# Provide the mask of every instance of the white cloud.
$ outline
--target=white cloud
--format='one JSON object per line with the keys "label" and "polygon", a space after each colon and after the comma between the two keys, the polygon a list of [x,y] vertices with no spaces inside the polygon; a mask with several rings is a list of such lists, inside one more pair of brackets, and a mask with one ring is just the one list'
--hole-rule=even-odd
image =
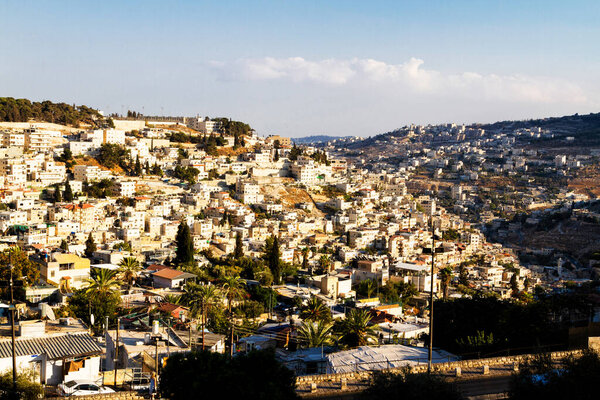
{"label": "white cloud", "polygon": [[312,61],[300,57],[284,58],[264,57],[266,58],[241,59],[233,63],[212,63],[212,67],[219,72],[223,79],[258,81],[278,80],[299,83],[307,82],[335,87],[344,86],[367,86],[399,90],[406,94],[463,98],[490,101],[530,102],[537,103],[560,103],[585,104],[588,99],[583,89],[574,83],[560,79],[536,76],[514,75],[481,74],[473,72],[451,74],[424,68],[424,61],[413,57],[401,64],[391,64],[371,59],[357,59],[343,60],[331,59]]}

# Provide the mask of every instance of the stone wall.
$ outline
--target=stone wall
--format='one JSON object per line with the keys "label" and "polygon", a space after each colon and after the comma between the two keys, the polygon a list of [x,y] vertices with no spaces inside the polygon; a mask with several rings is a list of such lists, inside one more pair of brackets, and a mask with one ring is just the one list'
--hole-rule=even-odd
{"label": "stone wall", "polygon": [[[122,391],[118,392],[103,394],[92,395],[80,396],[72,396],[68,399],[72,399],[93,400],[140,400],[145,398],[141,395],[134,391]],[[57,400],[62,400],[65,398],[59,397],[51,397],[46,399]]]}
{"label": "stone wall", "polygon": [[[482,367],[485,365],[490,366],[518,364],[525,359],[532,356],[529,354],[521,355],[480,359],[466,360],[433,364],[433,371],[438,372],[442,372],[454,370],[458,368],[464,369]],[[316,375],[297,376],[295,384],[299,385],[329,381],[340,381],[343,377],[350,381],[369,380],[373,371],[358,371],[360,372]],[[553,360],[559,360],[569,355],[577,355],[581,354],[581,350],[563,351],[549,353]],[[415,373],[427,372],[427,364],[421,364],[410,368]],[[403,370],[402,368],[394,368],[388,370],[392,372],[399,372]]]}

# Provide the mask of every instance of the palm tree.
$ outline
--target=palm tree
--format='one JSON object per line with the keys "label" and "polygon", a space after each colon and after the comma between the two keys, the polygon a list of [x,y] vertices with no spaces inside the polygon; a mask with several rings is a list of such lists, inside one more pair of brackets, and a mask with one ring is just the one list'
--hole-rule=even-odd
{"label": "palm tree", "polygon": [[116,278],[116,272],[106,269],[100,269],[97,273],[93,278],[87,280],[88,286],[86,289],[86,293],[106,294],[107,293],[120,288],[120,282]]}
{"label": "palm tree", "polygon": [[368,325],[372,317],[365,309],[352,309],[347,314],[344,320],[340,324],[341,341],[351,347],[356,347],[366,345],[372,340],[376,340],[375,327]]}
{"label": "palm tree", "polygon": [[326,255],[322,255],[319,259],[319,264],[320,266],[324,272],[328,272],[331,264],[330,258]]}
{"label": "palm tree", "polygon": [[[308,256],[310,251],[308,247],[304,247],[301,251],[302,257],[302,267],[303,269],[308,270]],[[312,275],[312,271],[310,271],[311,276]]]}
{"label": "palm tree", "polygon": [[299,340],[304,347],[316,347],[331,344],[331,333],[334,325],[333,323],[322,320],[315,322],[311,322],[307,320],[302,323],[302,324],[298,329]]}
{"label": "palm tree", "polygon": [[142,269],[137,259],[133,257],[126,257],[121,260],[119,265],[119,269],[120,277],[125,280],[130,288],[135,281],[139,272]]}
{"label": "palm tree", "polygon": [[452,268],[448,267],[444,267],[446,268],[442,268],[439,272],[441,287],[444,299],[447,299],[448,295],[449,287],[453,274]]}
{"label": "palm tree", "polygon": [[231,319],[230,342],[230,355],[233,355],[233,322],[232,305],[232,301],[237,300],[242,298],[245,292],[243,288],[245,281],[238,276],[226,276],[221,280],[223,281],[222,290],[224,295],[227,300],[228,313]]}
{"label": "palm tree", "polygon": [[242,299],[245,292],[243,286],[246,281],[238,276],[226,276],[221,279],[222,281],[222,292],[224,296],[227,300],[227,307],[230,314],[231,310],[232,301]]}
{"label": "palm tree", "polygon": [[365,285],[365,289],[367,294],[367,298],[371,298],[372,295],[375,290],[375,284],[374,280],[370,279],[368,279],[364,285]]}
{"label": "palm tree", "polygon": [[174,304],[180,304],[182,301],[182,296],[167,294],[162,297],[162,300],[167,303]]}
{"label": "palm tree", "polygon": [[217,287],[209,284],[205,285],[192,285],[188,284],[185,289],[186,293],[183,295],[189,302],[191,316],[195,318],[200,313],[201,318],[202,340],[202,349],[204,349],[204,332],[207,319],[207,311],[219,301],[220,293]]}
{"label": "palm tree", "polygon": [[325,321],[330,321],[332,317],[330,309],[319,299],[315,296],[312,296],[309,300],[306,307],[301,311],[300,318],[306,321],[313,322],[322,320]]}

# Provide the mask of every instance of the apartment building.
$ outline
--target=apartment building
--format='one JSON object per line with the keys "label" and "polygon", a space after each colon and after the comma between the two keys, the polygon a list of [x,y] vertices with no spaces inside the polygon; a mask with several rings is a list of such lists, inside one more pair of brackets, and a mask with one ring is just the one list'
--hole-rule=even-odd
{"label": "apartment building", "polygon": [[35,128],[25,129],[25,136],[24,145],[25,149],[34,152],[46,152],[50,151],[54,147],[62,142],[62,136],[59,131],[41,130]]}
{"label": "apartment building", "polygon": [[236,183],[236,194],[239,200],[246,204],[256,204],[262,202],[264,196],[260,194],[260,189],[259,185],[254,182],[238,179]]}
{"label": "apartment building", "polygon": [[2,133],[2,147],[19,147],[23,148],[25,145],[25,134],[20,132],[6,131]]}
{"label": "apartment building", "polygon": [[90,260],[79,256],[75,254],[65,253],[52,253],[43,258],[41,257],[35,260],[40,266],[40,274],[43,280],[50,284],[58,286],[63,290],[68,292],[71,289],[78,289],[88,284],[87,281],[90,277]]}
{"label": "apartment building", "polygon": [[89,182],[96,181],[109,178],[111,177],[111,172],[107,170],[103,170],[97,166],[79,165],[73,166],[73,173],[76,180],[84,182]]}

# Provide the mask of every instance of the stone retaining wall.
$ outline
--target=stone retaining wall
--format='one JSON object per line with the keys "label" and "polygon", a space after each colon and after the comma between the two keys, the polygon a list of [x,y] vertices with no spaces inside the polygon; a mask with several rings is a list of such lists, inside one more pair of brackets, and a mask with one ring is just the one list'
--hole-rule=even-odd
{"label": "stone retaining wall", "polygon": [[[436,363],[431,366],[434,372],[444,372],[454,370],[458,367],[462,369],[482,367],[485,365],[490,366],[517,364],[527,358],[533,356],[530,354],[521,355],[480,359],[465,360],[442,363]],[[359,372],[330,374],[312,375],[298,376],[295,383],[299,385],[329,381],[339,381],[345,377],[348,381],[369,380],[373,371],[357,371]],[[570,355],[577,355],[581,354],[581,350],[575,350],[573,351],[561,351],[549,353],[553,360],[558,360]],[[411,366],[411,371],[418,373],[427,372],[427,364],[422,364],[415,366]],[[391,372],[400,372],[404,368],[394,368],[387,370]]]}
{"label": "stone retaining wall", "polygon": [[[82,396],[72,396],[68,399],[72,399],[91,400],[141,400],[145,398],[134,391],[122,391],[120,392],[109,393],[103,394],[90,395]],[[51,397],[46,399],[57,400],[65,400],[61,397]]]}

